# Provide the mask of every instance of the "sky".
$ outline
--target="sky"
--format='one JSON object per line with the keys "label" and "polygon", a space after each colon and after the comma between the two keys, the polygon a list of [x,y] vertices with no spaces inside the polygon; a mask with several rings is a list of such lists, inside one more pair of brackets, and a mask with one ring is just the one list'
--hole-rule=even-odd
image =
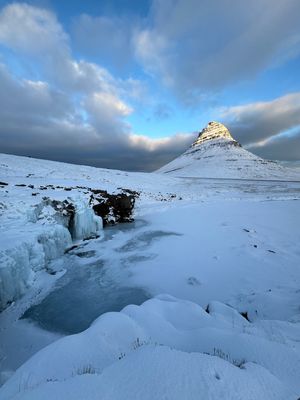
{"label": "sky", "polygon": [[133,171],[153,171],[185,151],[208,122],[212,120],[224,123],[239,142],[247,149],[264,158],[291,161],[300,160],[300,0],[253,0],[249,2],[234,0],[38,0],[15,2],[0,0],[0,152]]}

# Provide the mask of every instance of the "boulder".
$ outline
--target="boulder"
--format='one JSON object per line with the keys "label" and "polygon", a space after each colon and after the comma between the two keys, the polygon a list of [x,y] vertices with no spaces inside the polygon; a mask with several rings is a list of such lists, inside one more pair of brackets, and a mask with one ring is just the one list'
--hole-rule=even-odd
{"label": "boulder", "polygon": [[140,193],[126,189],[122,189],[122,192],[114,194],[111,194],[104,190],[96,189],[92,189],[92,193],[90,200],[90,204],[92,204],[93,209],[96,215],[101,216],[103,221],[104,226],[108,225],[112,225],[116,223],[132,222],[134,220],[132,216],[133,210],[135,203],[136,197],[138,197]]}

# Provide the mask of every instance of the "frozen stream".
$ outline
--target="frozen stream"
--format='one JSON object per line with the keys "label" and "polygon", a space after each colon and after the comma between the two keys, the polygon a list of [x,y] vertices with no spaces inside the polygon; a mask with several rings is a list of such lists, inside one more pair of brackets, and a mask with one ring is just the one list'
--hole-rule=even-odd
{"label": "frozen stream", "polygon": [[[129,304],[141,304],[150,297],[149,293],[143,288],[126,286],[126,279],[128,274],[124,269],[124,261],[118,260],[122,253],[133,249],[139,243],[129,240],[121,249],[116,249],[117,259],[108,260],[100,258],[104,252],[103,246],[111,247],[113,243],[113,236],[121,232],[127,234],[136,229],[145,225],[145,221],[138,221],[131,224],[124,224],[106,228],[104,232],[104,237],[96,241],[83,243],[66,255],[65,265],[67,269],[66,273],[56,283],[54,288],[41,302],[30,307],[21,317],[35,322],[43,329],[64,334],[74,334],[87,329],[94,320],[103,313],[111,311],[119,311]],[[146,246],[156,237],[164,236],[161,232],[142,233],[140,241]],[[133,263],[137,258],[129,257],[128,263]]]}
{"label": "frozen stream", "polygon": [[37,322],[41,328],[51,331],[54,331],[65,334],[72,334],[80,332],[88,328],[95,318],[108,311],[119,311],[129,304],[137,304],[139,305],[149,298],[148,293],[141,288],[123,287],[118,287],[113,282],[106,279],[102,263],[99,262],[83,268],[75,268],[72,272],[68,271],[55,288],[40,304],[33,306],[27,310],[23,316]]}
{"label": "frozen stream", "polygon": [[56,275],[43,274],[47,281],[45,294],[34,291],[16,302],[11,309],[5,310],[0,317],[0,384],[7,379],[6,374],[14,370],[39,350],[63,335],[78,333],[88,328],[93,321],[103,313],[113,311],[119,311],[129,304],[135,304],[139,305],[152,296],[146,288],[133,285],[131,280],[133,268],[145,261],[155,258],[157,254],[149,253],[151,243],[177,233],[158,230],[151,230],[149,223],[143,220],[138,220],[129,224],[121,224],[106,228],[103,232],[103,237],[95,240],[83,241],[61,258],[52,262],[50,266],[50,272],[58,271]]}

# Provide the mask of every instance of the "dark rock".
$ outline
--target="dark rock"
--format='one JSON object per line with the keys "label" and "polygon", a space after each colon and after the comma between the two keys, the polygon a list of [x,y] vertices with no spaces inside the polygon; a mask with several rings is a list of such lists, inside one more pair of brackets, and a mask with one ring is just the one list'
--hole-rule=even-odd
{"label": "dark rock", "polygon": [[28,188],[34,189],[34,185],[31,184],[27,186],[30,187]]}
{"label": "dark rock", "polygon": [[250,322],[248,315],[248,313],[246,312],[240,312],[240,315],[248,321]]}
{"label": "dark rock", "polygon": [[106,190],[96,189],[91,189],[91,192],[95,194],[99,194],[105,197],[108,196],[108,192]]}
{"label": "dark rock", "polygon": [[100,235],[94,234],[92,235],[91,235],[82,239],[83,242],[91,240],[97,239],[101,236]]}
{"label": "dark rock", "polygon": [[46,271],[51,275],[56,275],[57,272],[55,271],[49,270],[50,271]]}
{"label": "dark rock", "polygon": [[134,190],[128,189],[118,188],[118,190],[120,190],[124,193],[132,195],[136,198],[140,196],[140,192]]}
{"label": "dark rock", "polygon": [[73,250],[79,247],[79,246],[80,245],[77,244],[73,245],[65,250],[64,252],[65,254],[68,253]]}
{"label": "dark rock", "polygon": [[16,187],[26,187],[26,184],[15,184]]}
{"label": "dark rock", "polygon": [[72,238],[73,236],[74,228],[74,224],[75,208],[73,204],[68,202],[66,200],[64,201],[65,207],[63,213],[67,214],[67,216],[69,219],[68,226],[68,230],[70,231]]}
{"label": "dark rock", "polygon": [[9,183],[1,182],[0,181],[0,186],[7,186],[8,184]]}
{"label": "dark rock", "polygon": [[77,189],[90,190],[91,192],[91,189],[85,186],[76,186]]}
{"label": "dark rock", "polygon": [[103,220],[103,226],[110,225],[117,223],[131,222],[133,221],[132,214],[135,203],[135,199],[140,194],[137,192],[131,191],[128,189],[122,189],[122,193],[110,194],[106,191],[97,189],[92,189],[92,193],[90,200],[90,204],[92,204],[93,209],[96,215],[101,216]]}

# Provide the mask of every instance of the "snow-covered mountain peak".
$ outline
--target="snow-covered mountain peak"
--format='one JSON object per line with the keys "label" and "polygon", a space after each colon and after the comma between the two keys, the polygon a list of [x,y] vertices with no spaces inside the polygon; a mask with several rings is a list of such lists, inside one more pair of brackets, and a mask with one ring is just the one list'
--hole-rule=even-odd
{"label": "snow-covered mountain peak", "polygon": [[206,178],[254,179],[299,180],[299,174],[278,164],[277,162],[265,160],[253,154],[242,147],[232,136],[227,128],[222,124],[218,122],[212,121],[200,132],[198,137],[184,153],[155,172],[181,177]]}
{"label": "snow-covered mountain peak", "polygon": [[198,137],[192,145],[191,147],[194,147],[200,145],[205,142],[213,140],[226,139],[237,143],[231,135],[228,129],[222,124],[218,122],[212,121],[208,123],[208,125],[199,133]]}

